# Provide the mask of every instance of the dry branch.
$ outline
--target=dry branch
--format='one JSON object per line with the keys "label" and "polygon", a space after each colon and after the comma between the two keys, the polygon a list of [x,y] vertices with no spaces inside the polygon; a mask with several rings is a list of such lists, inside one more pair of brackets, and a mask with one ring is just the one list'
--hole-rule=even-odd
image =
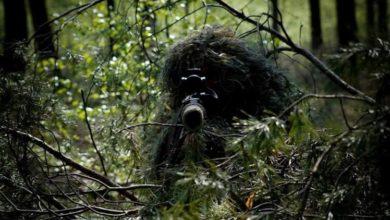
{"label": "dry branch", "polygon": [[[45,150],[52,155],[57,159],[63,161],[67,165],[81,172],[102,182],[110,187],[121,187],[121,186],[113,182],[103,175],[98,173],[95,171],[85,167],[76,162],[70,158],[64,155],[60,152],[56,150],[46,142],[30,134],[20,131],[9,128],[4,127],[0,127],[0,131],[3,131],[9,134],[15,135],[19,137],[24,138],[40,147]],[[135,203],[141,204],[138,199],[131,193],[124,189],[122,190],[118,190],[118,192]]]}
{"label": "dry branch", "polygon": [[[279,39],[284,43],[290,47],[296,53],[301,55],[307,59],[311,62],[324,74],[331,80],[342,88],[348,92],[353,95],[358,95],[364,98],[368,102],[373,104],[375,101],[374,99],[368,96],[361,91],[355,88],[351,85],[346,82],[341,78],[312,53],[306,49],[294,43],[289,36],[285,31],[283,31],[284,35],[280,33],[274,29],[266,26],[258,22],[247,16],[242,12],[237,11],[237,10],[228,4],[221,0],[215,0],[219,4],[232,15],[256,26],[260,30],[265,31],[269,33],[273,36]],[[282,30],[284,30],[284,26],[282,24]]]}
{"label": "dry branch", "polygon": [[299,104],[303,101],[307,99],[313,98],[320,99],[340,99],[338,100],[347,99],[365,102],[369,101],[363,97],[358,96],[354,96],[341,94],[307,94],[295,101],[285,109],[278,115],[278,117],[282,117],[294,107]]}

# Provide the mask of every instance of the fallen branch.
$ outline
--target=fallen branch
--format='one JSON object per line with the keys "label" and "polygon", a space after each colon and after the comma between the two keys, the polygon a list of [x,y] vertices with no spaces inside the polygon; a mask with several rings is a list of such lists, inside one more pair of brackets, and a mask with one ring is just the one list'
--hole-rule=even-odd
{"label": "fallen branch", "polygon": [[[121,186],[113,182],[103,175],[98,173],[95,171],[85,167],[76,162],[55,149],[44,141],[30,134],[20,131],[5,127],[0,127],[0,131],[3,131],[9,134],[15,135],[24,138],[29,141],[35,144],[45,150],[56,158],[62,161],[69,166],[83,173],[100,181],[110,187],[121,187]],[[135,203],[141,204],[138,199],[131,193],[124,189],[118,190],[118,192]]]}
{"label": "fallen branch", "polygon": [[[64,217],[72,215],[80,214],[89,210],[93,210],[98,213],[102,215],[114,217],[124,216],[137,213],[140,211],[140,208],[138,207],[134,209],[130,210],[121,210],[111,209],[93,205],[79,206],[74,207],[70,208],[65,208],[60,210],[56,210],[28,209],[22,209],[12,202],[10,198],[7,197],[4,193],[0,191],[0,195],[13,207],[16,212],[23,213],[35,214],[40,215],[53,213],[59,216],[56,217]],[[0,210],[0,212],[7,213],[5,212],[10,212],[12,211]]]}

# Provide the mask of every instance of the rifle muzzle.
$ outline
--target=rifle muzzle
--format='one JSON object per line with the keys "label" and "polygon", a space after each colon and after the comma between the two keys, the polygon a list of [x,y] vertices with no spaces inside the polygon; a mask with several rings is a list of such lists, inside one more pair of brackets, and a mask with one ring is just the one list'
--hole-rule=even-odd
{"label": "rifle muzzle", "polygon": [[203,106],[199,103],[197,103],[191,102],[183,107],[182,110],[182,122],[185,128],[186,128],[191,131],[195,131],[199,130],[203,126],[205,118],[205,110]]}

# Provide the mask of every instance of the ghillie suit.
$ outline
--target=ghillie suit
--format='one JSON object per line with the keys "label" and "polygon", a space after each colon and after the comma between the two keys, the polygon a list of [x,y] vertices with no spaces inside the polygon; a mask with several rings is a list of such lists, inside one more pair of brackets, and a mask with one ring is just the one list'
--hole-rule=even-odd
{"label": "ghillie suit", "polygon": [[202,107],[206,111],[205,121],[201,129],[194,132],[180,126],[167,127],[164,132],[162,140],[158,145],[154,153],[154,171],[156,178],[165,181],[169,181],[167,175],[171,169],[177,171],[182,168],[185,161],[200,162],[207,160],[226,157],[225,148],[226,143],[223,133],[239,132],[232,126],[233,118],[243,119],[251,116],[259,118],[265,115],[265,110],[276,114],[283,110],[291,101],[291,86],[285,77],[270,64],[263,55],[250,49],[240,40],[235,37],[233,32],[221,27],[208,27],[173,46],[167,56],[162,78],[163,88],[169,96],[168,106],[172,113],[170,124],[181,124],[182,109],[190,92],[198,90],[192,85],[188,85],[182,80],[194,75],[205,80],[203,87],[199,89],[207,93],[211,93],[212,98],[203,101]]}

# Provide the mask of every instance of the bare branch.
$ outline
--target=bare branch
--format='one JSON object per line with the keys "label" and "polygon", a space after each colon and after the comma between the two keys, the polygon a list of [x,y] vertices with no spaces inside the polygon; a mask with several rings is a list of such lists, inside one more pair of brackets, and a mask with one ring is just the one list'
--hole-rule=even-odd
{"label": "bare branch", "polygon": [[76,7],[69,10],[47,22],[41,25],[39,29],[27,40],[27,44],[28,44],[36,37],[40,30],[41,29],[49,25],[50,25],[56,21],[69,15],[76,11],[76,15],[78,15],[86,10],[94,6],[99,3],[103,2],[105,0],[91,0],[91,1],[87,3]]}
{"label": "bare branch", "polygon": [[[44,141],[30,134],[20,131],[5,127],[0,127],[0,130],[10,134],[18,136],[24,138],[29,141],[35,144],[45,150],[56,158],[62,161],[71,167],[87,175],[97,179],[111,187],[121,187],[121,186],[113,182],[106,177],[100,174],[95,171],[85,167],[76,162],[55,149]],[[135,203],[141,204],[137,198],[131,193],[125,190],[119,190],[118,192]]]}
{"label": "bare branch", "polygon": [[145,122],[147,123],[143,123],[132,125],[130,125],[118,131],[118,133],[119,133],[125,130],[129,130],[133,129],[137,127],[150,126],[154,126],[171,127],[183,127],[183,125],[181,124],[172,124],[168,123],[152,122]]}
{"label": "bare branch", "polygon": [[104,159],[99,150],[94,139],[94,137],[90,123],[88,119],[87,106],[88,97],[89,96],[85,97],[84,92],[85,91],[81,90],[81,94],[83,105],[83,109],[85,116],[85,122],[87,125],[89,133],[90,138],[93,146],[99,158],[103,171],[105,175],[106,176],[107,176],[107,172],[104,163]]}
{"label": "bare branch", "polygon": [[256,26],[261,30],[265,31],[278,38],[287,45],[291,47],[292,50],[301,55],[310,61],[323,73],[330,79],[335,83],[345,90],[353,95],[358,95],[364,98],[368,102],[372,104],[376,102],[374,99],[366,95],[361,91],[355,88],[351,85],[346,82],[335,73],[320,60],[316,56],[306,49],[301,47],[293,42],[287,34],[283,35],[274,29],[270,27],[265,26],[262,24],[254,20],[247,16],[243,13],[238,11],[223,1],[221,0],[216,0],[216,2],[220,4],[223,8],[236,17],[241,19]]}
{"label": "bare branch", "polygon": [[376,122],[382,119],[383,119],[383,117],[379,117],[374,120],[369,121],[360,125],[353,126],[352,128],[344,132],[339,135],[334,139],[328,142],[327,146],[329,147],[324,151],[322,153],[317,159],[316,162],[312,168],[306,182],[305,186],[302,190],[303,197],[297,216],[301,219],[306,208],[306,206],[309,196],[311,187],[314,179],[322,162],[327,156],[336,146],[337,143],[339,142],[348,135],[355,130],[363,128],[375,123]]}
{"label": "bare branch", "polygon": [[348,128],[348,129],[352,129],[351,125],[349,124],[348,120],[344,107],[343,99],[339,99],[341,111],[342,111],[343,118],[345,123]]}
{"label": "bare branch", "polygon": [[282,117],[294,107],[299,104],[303,101],[310,98],[325,99],[348,99],[365,102],[369,102],[368,101],[366,98],[358,96],[354,96],[341,94],[307,94],[295,101],[285,109],[278,115],[278,117]]}

